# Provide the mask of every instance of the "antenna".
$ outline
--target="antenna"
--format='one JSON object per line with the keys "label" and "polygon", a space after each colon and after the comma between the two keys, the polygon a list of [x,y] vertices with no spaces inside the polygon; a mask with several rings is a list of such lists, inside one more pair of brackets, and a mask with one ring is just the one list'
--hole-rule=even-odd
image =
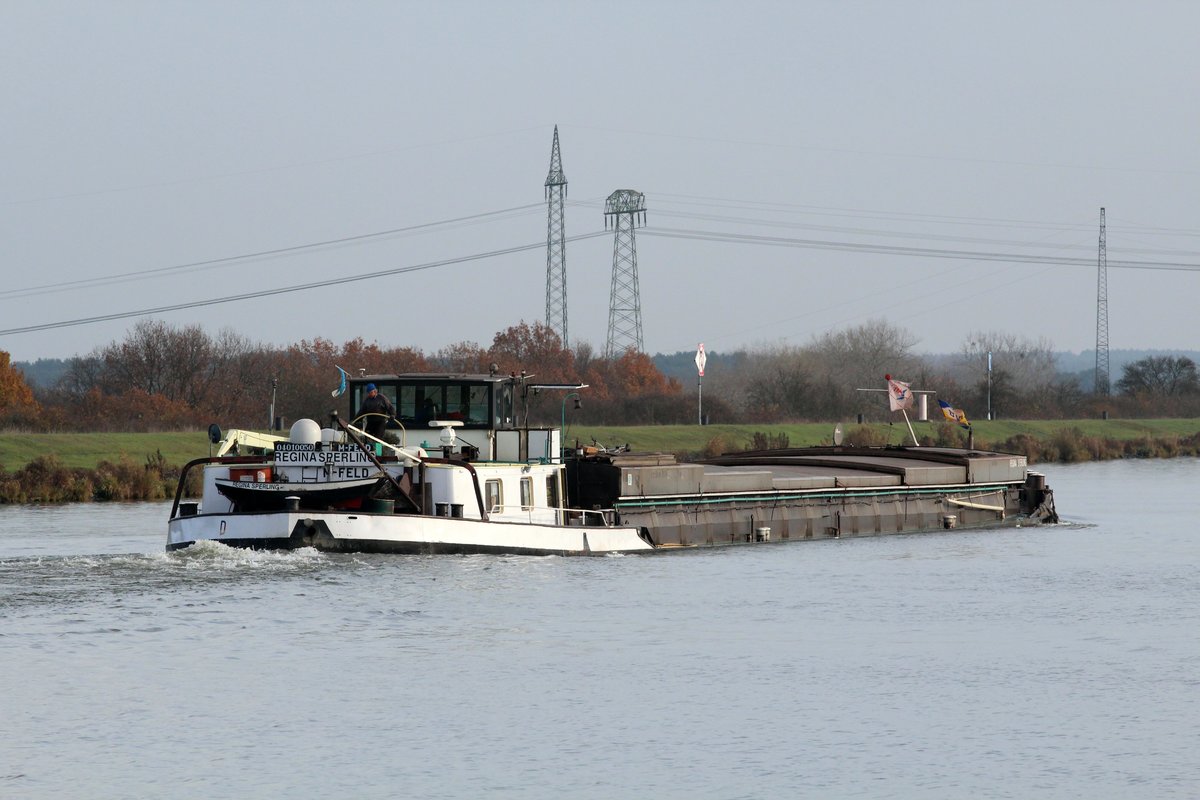
{"label": "antenna", "polygon": [[565,349],[568,345],[565,234],[565,198],[567,191],[567,180],[562,169],[558,130],[555,124],[549,173],[545,182],[545,191],[548,213],[547,222],[546,325],[558,334]]}
{"label": "antenna", "polygon": [[644,350],[637,265],[635,227],[645,224],[645,197],[641,192],[626,189],[614,191],[606,200],[604,213],[607,230],[610,220],[615,231],[609,321],[605,357],[610,359],[618,357],[626,350],[632,348],[639,352]]}
{"label": "antenna", "polygon": [[1106,396],[1110,394],[1110,375],[1106,255],[1106,238],[1105,207],[1100,209],[1100,225],[1098,259],[1097,297],[1095,394]]}

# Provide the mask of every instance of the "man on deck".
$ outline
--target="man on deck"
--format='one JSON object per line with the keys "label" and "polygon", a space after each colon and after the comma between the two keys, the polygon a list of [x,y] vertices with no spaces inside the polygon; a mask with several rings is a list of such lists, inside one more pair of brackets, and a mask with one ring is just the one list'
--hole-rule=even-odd
{"label": "man on deck", "polygon": [[387,397],[378,392],[377,388],[373,383],[369,383],[365,386],[366,396],[358,412],[358,417],[369,414],[362,422],[364,428],[368,434],[378,439],[382,439],[388,422],[395,414],[394,407]]}

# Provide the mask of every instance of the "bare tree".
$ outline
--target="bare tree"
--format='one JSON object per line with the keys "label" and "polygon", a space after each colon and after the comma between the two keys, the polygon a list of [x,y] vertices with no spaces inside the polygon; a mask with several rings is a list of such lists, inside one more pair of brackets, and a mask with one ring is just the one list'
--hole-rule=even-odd
{"label": "bare tree", "polygon": [[148,395],[165,394],[168,372],[171,368],[168,341],[171,332],[168,326],[160,320],[141,319],[129,330],[123,342],[115,342],[103,349],[102,356],[104,363],[104,390],[108,393],[117,393],[139,388]]}
{"label": "bare tree", "polygon": [[[1007,332],[971,332],[961,348],[961,360],[956,375],[964,386],[973,386],[975,391],[970,399],[981,418],[990,404],[993,415],[1020,416],[1035,415],[1054,405],[1056,399],[1066,391],[1056,371],[1052,342],[1044,338],[1030,339]],[[991,371],[987,368],[990,353]]]}
{"label": "bare tree", "polygon": [[267,416],[270,381],[277,377],[272,368],[278,354],[273,350],[254,343],[228,327],[221,330],[211,344],[211,359],[207,370],[211,375],[204,398],[205,409],[224,425],[236,425],[246,427],[260,427]]}
{"label": "bare tree", "polygon": [[756,353],[751,360],[753,364],[745,372],[745,409],[754,420],[768,421],[780,419],[801,419],[811,413],[811,377],[802,364],[804,353],[799,348],[788,346],[778,346],[768,351]]}
{"label": "bare tree", "polygon": [[816,339],[807,349],[811,357],[811,369],[817,394],[815,407],[822,418],[831,418],[848,413],[873,413],[886,406],[879,403],[877,397],[856,391],[862,388],[884,388],[884,375],[891,374],[911,383],[921,367],[921,360],[911,352],[919,341],[915,335],[884,320],[873,320],[861,325],[840,331],[828,333]]}
{"label": "bare tree", "polygon": [[75,401],[79,401],[90,391],[101,384],[104,367],[104,362],[100,354],[102,350],[98,348],[88,355],[74,357],[69,360],[67,369],[56,385],[57,393],[65,395]]}
{"label": "bare tree", "polygon": [[1200,379],[1195,362],[1186,357],[1158,356],[1150,356],[1124,366],[1122,378],[1117,382],[1116,387],[1121,394],[1134,395],[1145,395],[1153,397],[1177,397],[1200,392]]}

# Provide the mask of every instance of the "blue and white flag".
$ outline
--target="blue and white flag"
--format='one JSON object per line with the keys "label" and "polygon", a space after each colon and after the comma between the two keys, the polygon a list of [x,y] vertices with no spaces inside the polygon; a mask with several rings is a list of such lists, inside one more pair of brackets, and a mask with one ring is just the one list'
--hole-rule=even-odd
{"label": "blue and white flag", "polygon": [[331,392],[331,396],[336,397],[344,394],[347,388],[347,372],[339,366],[335,365],[340,374],[340,383],[339,387]]}

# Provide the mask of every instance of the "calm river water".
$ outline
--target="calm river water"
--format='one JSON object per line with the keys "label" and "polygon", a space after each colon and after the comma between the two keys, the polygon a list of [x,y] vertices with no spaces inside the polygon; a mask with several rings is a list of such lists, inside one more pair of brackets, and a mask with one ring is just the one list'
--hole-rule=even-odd
{"label": "calm river water", "polygon": [[334,556],[237,552],[214,546],[163,554],[166,504],[0,508],[0,798],[1179,798],[1200,796],[1200,540],[1196,530],[1200,460],[1185,459],[1044,467],[1068,524],[1051,527],[788,544],[664,556],[591,558]]}

